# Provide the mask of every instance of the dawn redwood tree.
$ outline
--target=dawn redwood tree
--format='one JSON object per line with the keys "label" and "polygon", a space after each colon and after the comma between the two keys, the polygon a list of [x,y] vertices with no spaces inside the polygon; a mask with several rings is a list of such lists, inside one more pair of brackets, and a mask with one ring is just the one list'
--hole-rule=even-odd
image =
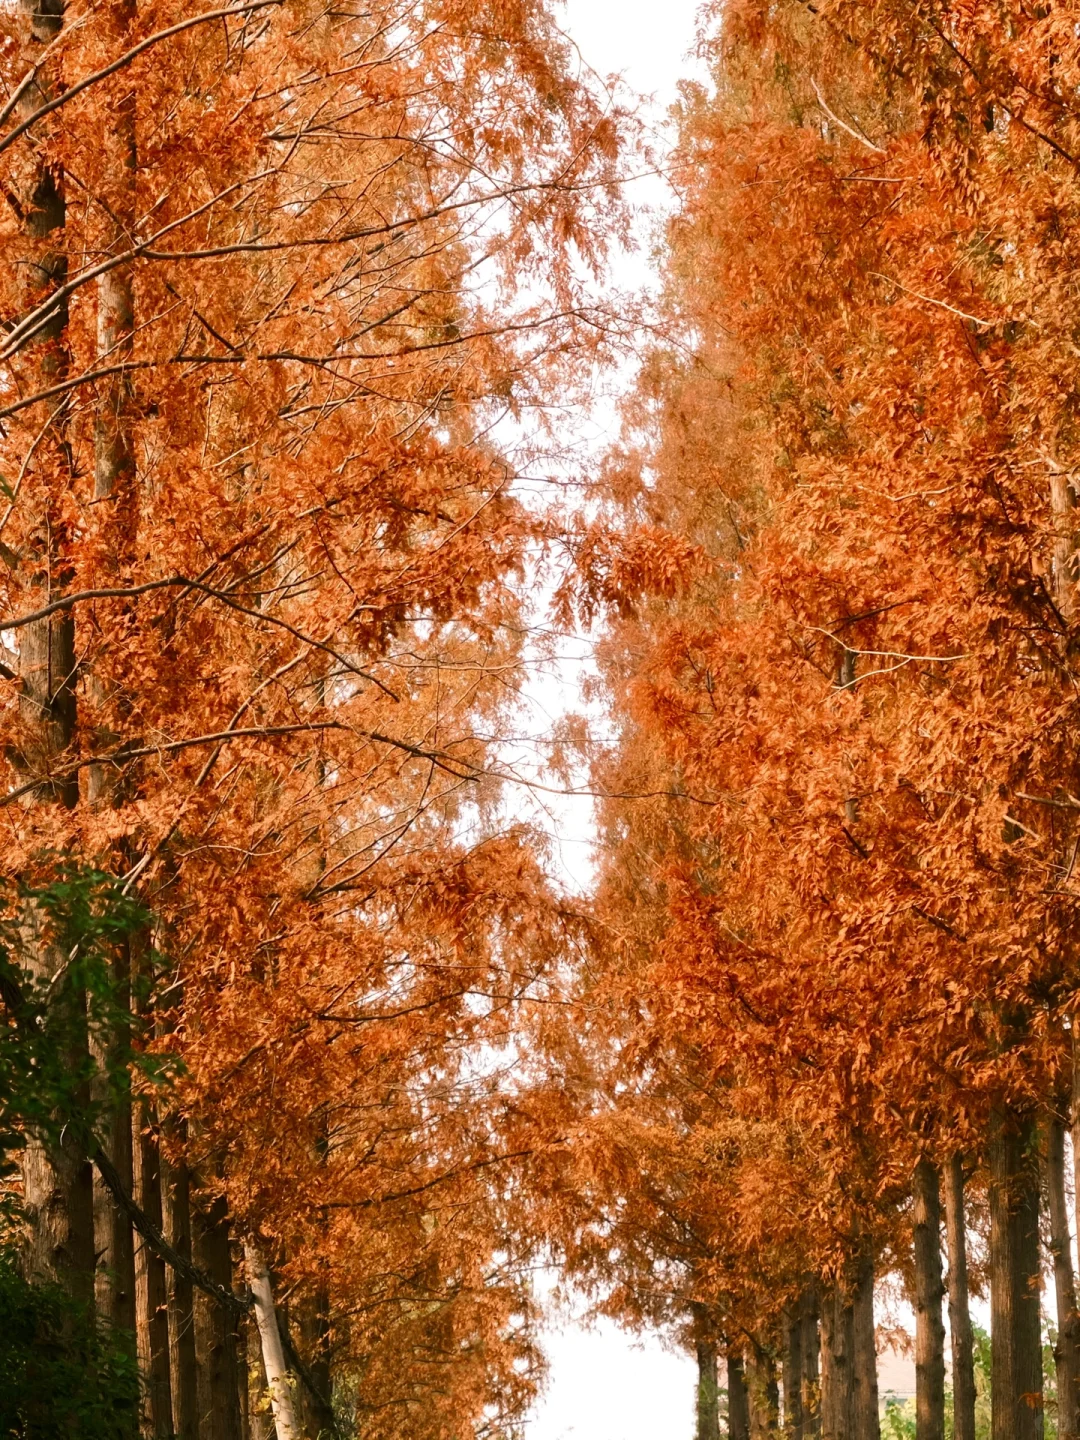
{"label": "dawn redwood tree", "polygon": [[[589,372],[599,343],[582,285],[620,214],[614,183],[624,117],[573,72],[569,50],[542,4],[383,3],[359,15],[267,0],[213,7],[120,0],[110,5],[24,7],[3,17],[4,321],[2,580],[5,875],[24,885],[46,878],[65,855],[110,872],[154,914],[154,928],[117,958],[117,986],[134,985],[144,1048],[183,1066],[172,1089],[113,1096],[92,1132],[89,1104],[53,1143],[30,1135],[24,1178],[31,1270],[89,1297],[94,1269],[89,1157],[98,1161],[103,1295],[113,1318],[129,1324],[132,1215],[140,1226],[140,1346],[152,1376],[146,1432],[231,1440],[244,1422],[234,1273],[241,1240],[291,1294],[280,1332],[287,1362],[325,1409],[332,1368],[370,1435],[510,1423],[533,1390],[530,1303],[513,1247],[504,1184],[518,1146],[502,1075],[473,1062],[503,1045],[565,938],[525,831],[499,822],[492,759],[520,670],[520,574],[543,528],[513,495],[514,467],[489,436],[494,425]],[[57,1005],[82,1002],[32,910],[24,923],[29,972],[57,980]]]}

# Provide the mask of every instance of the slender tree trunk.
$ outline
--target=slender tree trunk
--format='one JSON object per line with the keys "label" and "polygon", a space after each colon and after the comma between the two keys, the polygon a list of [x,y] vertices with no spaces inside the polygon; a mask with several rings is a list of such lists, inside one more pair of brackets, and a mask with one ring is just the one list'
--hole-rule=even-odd
{"label": "slender tree trunk", "polygon": [[999,1111],[992,1117],[990,1143],[991,1287],[992,1364],[991,1377],[992,1440],[1041,1440],[1043,1429],[1040,1319],[1039,1188],[1034,1149],[1034,1128],[1030,1118]]}
{"label": "slender tree trunk", "polygon": [[[199,1440],[240,1440],[239,1388],[236,1322],[233,1314],[201,1291],[194,1296],[196,1349],[199,1360]],[[230,1249],[230,1230],[225,1201],[219,1197],[204,1211],[192,1206],[191,1223],[193,1255],[196,1265],[221,1286],[232,1290],[232,1263]]]}
{"label": "slender tree trunk", "polygon": [[728,1400],[728,1440],[750,1440],[750,1415],[744,1363],[741,1348],[734,1344],[729,1344],[726,1351],[726,1365]]}
{"label": "slender tree trunk", "polygon": [[937,1168],[923,1156],[915,1167],[913,1183],[914,1260],[916,1327],[916,1440],[945,1440],[945,1376],[944,1331],[942,1315],[943,1288],[940,1236],[941,1223],[939,1177]]}
{"label": "slender tree trunk", "polygon": [[749,1399],[751,1440],[769,1440],[779,1434],[779,1390],[775,1359],[771,1352],[756,1343],[751,1352],[747,1389]]}
{"label": "slender tree trunk", "polygon": [[[133,1352],[136,1342],[135,1249],[131,1222],[99,1177],[95,1179],[95,1215],[99,1308],[122,1331],[130,1333]],[[95,426],[95,499],[115,499],[109,511],[109,529],[125,528],[133,469],[129,383],[123,374],[107,380]],[[124,232],[134,226],[135,134],[134,90],[130,90],[111,111],[104,141],[104,188],[101,208],[108,217],[109,243],[124,243]],[[130,266],[101,276],[97,284],[98,359],[113,363],[130,356],[133,330],[133,304]],[[129,1085],[120,1085],[120,1067],[111,1053],[114,1042],[105,1036],[101,1066],[111,1093],[104,1147],[128,1194],[134,1191],[133,1115]],[[109,0],[103,8],[116,43],[122,49],[135,15],[135,0]],[[130,1005],[131,955],[127,946],[120,948],[114,968],[115,1004]],[[87,797],[91,804],[109,804],[113,799],[109,779],[98,765],[89,770]],[[164,1428],[168,1396],[154,1398],[154,1386],[161,1383],[160,1363],[151,1387],[150,1402]],[[152,1353],[155,1343],[144,1333],[141,1348]],[[92,692],[100,699],[100,687],[91,679]],[[123,548],[115,544],[111,548],[118,560]],[[116,1038],[120,1045],[126,1044],[126,1033]],[[167,1427],[153,1432],[168,1435]]]}
{"label": "slender tree trunk", "polygon": [[717,1349],[715,1337],[700,1334],[696,1341],[696,1353],[698,1372],[696,1407],[696,1440],[719,1440],[719,1389],[717,1365]]}
{"label": "slender tree trunk", "polygon": [[876,1341],[874,1310],[874,1259],[868,1252],[860,1261],[853,1298],[853,1432],[856,1440],[880,1440],[880,1428]]}
{"label": "slender tree trunk", "polygon": [[1078,1316],[1066,1192],[1065,1169],[1065,1126],[1059,1118],[1053,1116],[1048,1127],[1047,1184],[1050,1225],[1050,1246],[1054,1269],[1058,1331],[1055,1353],[1058,1417],[1058,1440],[1080,1440],[1080,1320]]}
{"label": "slender tree trunk", "polygon": [[953,1440],[976,1440],[973,1335],[969,1305],[963,1163],[961,1155],[954,1154],[944,1172],[946,1197],[946,1227],[949,1262],[948,1291],[952,1363],[953,1405]]}
{"label": "slender tree trunk", "polygon": [[300,1431],[296,1421],[291,1383],[287,1370],[267,1266],[256,1246],[248,1240],[244,1246],[248,1277],[254,1299],[254,1308],[260,1336],[263,1362],[268,1384],[278,1440],[300,1440]]}
{"label": "slender tree trunk", "polygon": [[262,1355],[260,1338],[257,1325],[248,1317],[245,1339],[247,1366],[248,1440],[273,1440],[273,1418],[269,1408],[268,1389]]}
{"label": "slender tree trunk", "polygon": [[854,1307],[838,1287],[830,1287],[823,1295],[821,1309],[821,1440],[854,1440]]}
{"label": "slender tree trunk", "polygon": [[[332,1380],[330,1358],[329,1301],[325,1291],[319,1290],[314,1296],[304,1300],[296,1308],[299,1348],[316,1394],[303,1384],[298,1386],[298,1409],[302,1433],[306,1436],[331,1436],[336,1432],[332,1404]],[[718,1406],[717,1350],[714,1333],[704,1332],[713,1349],[712,1372],[714,1389]]]}
{"label": "slender tree trunk", "polygon": [[[148,1408],[148,1433],[152,1440],[170,1440],[173,1430],[168,1318],[167,1267],[161,1257],[144,1241],[140,1241],[136,1253],[138,1331],[140,1338],[140,1358],[146,1381]],[[135,1199],[141,1209],[159,1229],[163,1229],[163,1213],[160,1156],[151,1108],[144,1104],[140,1109],[141,1120],[135,1145],[136,1173]]]}
{"label": "slender tree trunk", "polygon": [[[28,1226],[24,1267],[29,1279],[55,1281],[88,1305],[94,1297],[93,1181],[81,1137],[61,1118],[59,1139],[31,1134],[22,1157],[23,1200]],[[74,739],[76,720],[74,626],[70,612],[35,621],[20,632],[17,665],[20,684],[19,710],[24,737],[20,768],[41,782],[30,803],[57,802],[70,808],[77,803],[78,789],[72,778],[54,779],[57,763]],[[42,601],[52,600],[65,581],[57,508],[71,482],[72,461],[65,426],[64,401],[42,405],[42,441],[32,461],[38,506],[34,538],[25,558]],[[67,261],[62,239],[66,214],[61,176],[46,159],[31,168],[26,191],[19,199],[28,247],[25,267],[24,305],[26,314],[66,281]],[[26,371],[20,378],[26,392],[33,393],[61,380],[67,368],[66,336],[68,313],[66,301],[25,341]],[[58,36],[63,24],[63,0],[20,0],[19,9],[29,39],[23,56],[28,69],[38,63],[44,48]],[[68,1033],[73,1074],[85,1072],[88,1049],[84,993],[70,981],[62,983],[53,1003],[53,1015]],[[30,912],[24,928],[25,960],[37,980],[53,980],[68,959],[42,936],[41,918]],[[24,119],[50,97],[40,76],[24,92],[18,113]],[[89,1102],[89,1093],[75,1102],[82,1107]]]}
{"label": "slender tree trunk", "polygon": [[[133,1359],[136,1353],[136,1281],[134,1233],[126,1212],[116,1203],[112,1193],[95,1171],[93,1179],[94,1241],[96,1256],[95,1290],[98,1313],[110,1323],[116,1338]],[[134,1194],[133,1120],[130,1087],[123,1069],[124,1056],[117,1052],[117,1036],[97,1037],[91,1045],[99,1071],[94,1087],[104,1121],[98,1126],[104,1149],[119,1176],[128,1195]],[[112,960],[113,1003],[126,1008],[130,1003],[130,954],[127,944],[120,944]]]}
{"label": "slender tree trunk", "polygon": [[782,1365],[783,1407],[783,1433],[787,1440],[803,1440],[803,1339],[800,1301],[785,1309],[783,1320],[784,1343]]}
{"label": "slender tree trunk", "polygon": [[816,1440],[821,1434],[821,1350],[817,1286],[810,1285],[804,1293],[800,1309],[800,1316],[802,1335],[802,1407],[804,1440]]}
{"label": "slender tree trunk", "polygon": [[[173,1412],[173,1430],[177,1440],[199,1440],[199,1422],[196,1350],[192,1283],[170,1267],[167,1271],[167,1294],[171,1392]],[[186,1259],[191,1260],[192,1254],[189,1178],[186,1164],[182,1161],[164,1168],[163,1203],[166,1239]]]}

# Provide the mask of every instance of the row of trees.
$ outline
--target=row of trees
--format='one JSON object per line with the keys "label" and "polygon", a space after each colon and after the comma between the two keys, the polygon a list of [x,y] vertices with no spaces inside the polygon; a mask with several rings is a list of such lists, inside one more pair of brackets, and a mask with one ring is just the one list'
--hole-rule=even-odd
{"label": "row of trees", "polygon": [[490,434],[590,373],[600,334],[586,287],[619,212],[615,165],[626,120],[585,74],[540,0],[381,0],[357,8],[304,1],[22,0],[0,16],[0,223],[5,259],[0,275],[0,719],[3,928],[0,1142],[9,1157],[0,1321],[5,1435],[224,1439],[492,1435],[512,1425],[536,1389],[533,1305],[509,1176],[539,1139],[513,1098],[509,1043],[577,936],[578,921],[552,899],[531,835],[501,816],[496,759],[520,679],[525,621],[518,581],[544,527],[512,492],[513,470]]}
{"label": "row of trees", "polygon": [[[682,91],[678,211],[667,231],[662,319],[668,336],[645,361],[604,479],[607,511],[587,558],[585,601],[610,607],[599,659],[616,738],[593,757],[603,839],[593,949],[581,996],[593,1023],[584,1045],[603,1097],[568,1193],[568,1264],[624,1319],[673,1327],[699,1356],[699,1440],[718,1435],[717,1355],[726,1356],[727,1433],[878,1440],[873,1283],[898,1276],[915,1309],[918,1440],[1019,1440],[1080,1434],[1080,1337],[1067,1185],[1067,1131],[1076,1124],[1078,765],[1077,238],[1080,215],[1080,55],[1074,4],[731,1],[704,14],[702,36],[714,83]],[[990,1297],[990,1418],[976,1394],[969,1293]],[[1049,1273],[1054,1372],[1044,1377],[1040,1304]],[[947,1296],[952,1353],[948,1396],[943,1313]]]}

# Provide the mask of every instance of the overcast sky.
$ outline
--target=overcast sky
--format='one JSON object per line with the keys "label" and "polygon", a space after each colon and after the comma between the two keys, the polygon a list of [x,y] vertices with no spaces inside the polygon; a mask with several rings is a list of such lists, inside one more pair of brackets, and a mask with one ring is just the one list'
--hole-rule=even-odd
{"label": "overcast sky", "polygon": [[[547,1392],[527,1427],[526,1440],[692,1440],[695,1368],[687,1356],[666,1351],[655,1337],[636,1340],[607,1323],[591,1331],[571,1322],[551,1329],[544,1342],[552,1366]],[[675,97],[677,80],[691,71],[696,0],[568,0],[563,10],[565,28],[587,61],[603,77],[618,71],[635,91],[656,96],[649,118],[658,124]],[[664,203],[665,187],[648,183],[634,186],[630,194],[635,204],[653,207]],[[619,285],[639,284],[643,259],[620,266]]]}

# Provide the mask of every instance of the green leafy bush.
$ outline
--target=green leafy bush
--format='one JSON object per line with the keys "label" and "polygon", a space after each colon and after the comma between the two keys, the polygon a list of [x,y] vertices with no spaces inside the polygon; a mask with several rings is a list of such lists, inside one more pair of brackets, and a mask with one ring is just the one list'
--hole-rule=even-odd
{"label": "green leafy bush", "polygon": [[56,1285],[30,1285],[22,1278],[10,1253],[0,1255],[0,1440],[130,1440],[138,1429],[139,1381],[137,1366],[127,1347],[96,1320],[91,1307],[81,1306]]}

